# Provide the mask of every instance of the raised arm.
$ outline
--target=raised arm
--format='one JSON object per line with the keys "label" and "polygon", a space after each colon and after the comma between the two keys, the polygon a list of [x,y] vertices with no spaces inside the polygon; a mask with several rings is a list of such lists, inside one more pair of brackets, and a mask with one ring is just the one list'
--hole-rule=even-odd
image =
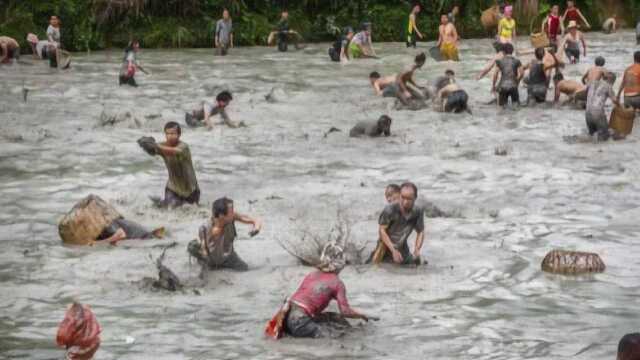
{"label": "raised arm", "polygon": [[588,28],[591,28],[591,26],[587,20],[583,15],[579,9],[577,9],[577,12],[582,21],[585,23]]}

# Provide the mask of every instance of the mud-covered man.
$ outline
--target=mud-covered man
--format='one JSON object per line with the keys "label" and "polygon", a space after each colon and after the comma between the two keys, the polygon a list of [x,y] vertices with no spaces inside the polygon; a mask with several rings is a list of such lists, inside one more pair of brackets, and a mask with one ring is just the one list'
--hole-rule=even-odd
{"label": "mud-covered man", "polygon": [[[415,204],[418,193],[417,187],[412,183],[408,182],[401,185],[400,196],[399,202],[390,204],[386,206],[379,218],[379,235],[380,239],[385,245],[385,254],[381,257],[383,262],[392,262],[396,264],[421,264],[421,251],[424,240],[424,210]],[[414,250],[411,252],[408,245],[408,238],[415,230],[416,236]],[[375,251],[368,262],[371,262],[376,256]]]}
{"label": "mud-covered man", "polygon": [[210,222],[200,228],[199,235],[199,240],[194,240],[189,244],[188,249],[189,254],[197,259],[202,265],[206,265],[211,269],[227,268],[238,271],[246,271],[250,268],[237,254],[234,248],[234,243],[237,236],[235,222],[252,225],[252,229],[248,235],[253,236],[258,234],[262,228],[262,222],[249,216],[235,212],[233,200],[225,197],[215,200],[212,206],[212,216]]}
{"label": "mud-covered man", "polygon": [[165,163],[168,173],[169,178],[166,185],[164,199],[151,198],[161,207],[175,208],[187,204],[198,204],[200,197],[200,190],[198,185],[189,147],[186,143],[180,140],[181,134],[181,128],[179,124],[175,122],[168,122],[164,128],[166,141],[161,143],[155,143],[152,138],[150,144],[144,144],[139,140],[140,145],[148,152],[162,157]]}

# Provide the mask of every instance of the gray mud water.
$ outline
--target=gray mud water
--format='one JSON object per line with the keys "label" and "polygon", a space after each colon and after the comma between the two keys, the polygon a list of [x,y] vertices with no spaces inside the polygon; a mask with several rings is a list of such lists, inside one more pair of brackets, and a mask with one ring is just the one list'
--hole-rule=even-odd
{"label": "gray mud water", "polygon": [[[373,97],[367,78],[369,71],[394,72],[409,64],[415,52],[399,44],[377,44],[382,60],[362,60],[343,67],[329,62],[324,45],[315,44],[303,51],[283,54],[267,48],[237,48],[227,58],[213,57],[211,50],[143,51],[139,58],[154,74],[138,76],[140,89],[116,86],[121,52],[76,53],[70,72],[51,71],[44,62],[0,68],[0,289],[0,358],[59,359],[63,351],[55,347],[55,332],[68,304],[75,299],[92,306],[103,329],[98,359],[524,359],[614,359],[618,338],[639,328],[640,259],[636,253],[640,231],[639,142],[635,134],[622,142],[568,144],[562,137],[586,133],[583,112],[570,109],[529,108],[518,111],[498,111],[489,101],[490,79],[472,80],[491,55],[490,40],[464,40],[459,64],[429,62],[416,78],[421,82],[433,80],[450,66],[469,93],[475,115],[443,115],[430,111],[394,111],[392,100]],[[329,232],[338,208],[344,208],[352,225],[352,241],[366,245],[366,254],[375,246],[377,216],[384,205],[383,186],[408,179],[418,183],[420,196],[457,216],[427,219],[427,234],[423,254],[430,264],[422,268],[351,266],[342,273],[352,306],[382,318],[379,322],[365,324],[339,340],[266,340],[262,334],[265,323],[308,271],[278,245],[278,240],[294,240],[303,228]],[[235,93],[229,115],[248,124],[248,128],[183,129],[183,140],[190,145],[203,197],[202,205],[169,212],[153,209],[147,196],[161,194],[167,175],[161,159],[148,157],[134,141],[142,135],[161,137],[165,121],[183,121],[184,112],[223,89]],[[251,239],[247,227],[239,226],[238,253],[251,265],[249,273],[211,272],[205,282],[198,278],[199,267],[189,263],[185,247],[209,215],[211,201],[226,194],[236,200],[236,210],[265,219],[265,230]],[[92,192],[114,203],[124,215],[149,226],[165,225],[170,233],[161,241],[127,241],[116,247],[63,247],[57,233],[57,221],[75,202]],[[541,258],[553,248],[599,252],[608,267],[605,273],[586,277],[551,276],[540,271]],[[565,70],[567,77],[578,78],[598,54],[607,56],[607,66],[620,75],[632,58],[634,34],[626,32],[609,36],[588,33],[589,57]],[[165,262],[187,285],[182,293],[155,292],[141,285],[144,277],[157,275],[153,261],[171,241]],[[385,113],[393,117],[392,138],[349,139],[347,130],[358,121],[374,119]],[[122,121],[106,125],[101,119],[119,115]],[[22,101],[23,83],[30,90],[27,104]],[[508,150],[506,157],[493,154],[497,146]],[[324,137],[331,126],[343,130]],[[264,99],[273,90],[275,102]]]}

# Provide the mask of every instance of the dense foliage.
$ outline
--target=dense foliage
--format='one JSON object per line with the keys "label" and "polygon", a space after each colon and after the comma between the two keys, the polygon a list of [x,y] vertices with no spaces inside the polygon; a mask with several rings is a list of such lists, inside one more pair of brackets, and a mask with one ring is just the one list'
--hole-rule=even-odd
{"label": "dense foliage", "polygon": [[[132,36],[140,39],[144,47],[210,47],[216,21],[225,7],[230,9],[234,22],[237,45],[255,45],[264,44],[269,33],[278,19],[280,11],[285,8],[289,10],[291,27],[299,31],[307,41],[327,41],[333,39],[337,30],[347,25],[356,26],[365,20],[374,23],[374,41],[398,41],[402,40],[410,7],[414,1],[407,0],[186,0],[0,0],[0,35],[10,36],[24,43],[27,32],[33,32],[43,38],[50,14],[59,14],[63,24],[63,42],[69,50],[86,50],[125,45]],[[479,21],[480,12],[492,5],[495,0],[422,0],[424,9],[419,18],[419,26],[430,39],[435,38],[440,13],[450,11],[454,4],[462,5],[462,13],[458,22],[461,33],[466,37],[485,36]],[[599,24],[603,6],[617,1],[605,0],[585,0],[577,2],[593,24]],[[624,1],[624,11],[618,16],[627,16],[627,22],[631,24],[635,15],[640,15],[640,1]],[[539,1],[539,11],[546,11],[549,7],[549,1]],[[531,19],[522,19],[523,26]],[[525,0],[513,0],[517,3]]]}

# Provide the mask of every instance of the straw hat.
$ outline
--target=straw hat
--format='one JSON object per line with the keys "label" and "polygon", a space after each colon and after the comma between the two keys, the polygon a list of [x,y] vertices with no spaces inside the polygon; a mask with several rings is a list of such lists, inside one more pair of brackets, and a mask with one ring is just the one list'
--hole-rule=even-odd
{"label": "straw hat", "polygon": [[567,29],[576,28],[577,28],[577,25],[576,21],[573,20],[569,22]]}

